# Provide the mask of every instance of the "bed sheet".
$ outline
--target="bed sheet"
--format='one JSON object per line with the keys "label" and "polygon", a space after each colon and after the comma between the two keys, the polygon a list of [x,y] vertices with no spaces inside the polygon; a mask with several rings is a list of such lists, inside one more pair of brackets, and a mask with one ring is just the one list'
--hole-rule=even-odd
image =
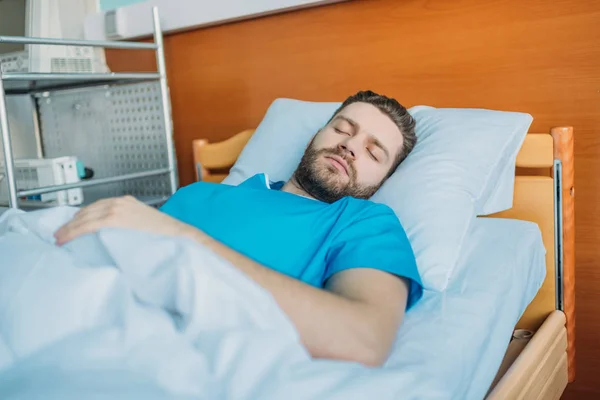
{"label": "bed sheet", "polygon": [[396,346],[387,364],[387,369],[397,371],[400,375],[413,374],[415,386],[423,387],[408,398],[455,399],[483,399],[500,365],[509,342],[515,325],[527,306],[535,296],[545,278],[545,251],[540,231],[537,225],[529,222],[506,219],[478,218],[473,226],[462,250],[460,259],[447,290],[442,293],[426,292],[420,304],[406,316],[405,323],[396,340]]}
{"label": "bed sheet", "polygon": [[[188,242],[113,229],[80,240],[67,249],[57,249],[47,240],[73,209],[42,212],[42,218],[12,214],[12,223],[0,223],[0,249],[4,261],[0,267],[0,397],[4,399],[76,399],[80,398],[177,399],[479,399],[484,396],[500,364],[513,327],[543,281],[545,256],[539,229],[532,223],[495,219],[478,219],[469,235],[457,269],[445,293],[425,292],[423,299],[408,312],[388,362],[381,368],[367,368],[355,363],[311,359],[299,343],[296,332],[270,296],[236,270],[205,250]],[[145,249],[143,253],[132,251],[132,247]]]}

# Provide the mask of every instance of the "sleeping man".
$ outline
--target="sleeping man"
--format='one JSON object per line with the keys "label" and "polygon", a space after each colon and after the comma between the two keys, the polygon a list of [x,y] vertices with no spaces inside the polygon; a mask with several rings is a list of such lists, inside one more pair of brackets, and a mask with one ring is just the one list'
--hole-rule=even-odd
{"label": "sleeping man", "polygon": [[416,143],[415,122],[405,108],[393,99],[366,90],[349,97],[312,139],[292,177],[286,182],[270,182],[265,174],[258,174],[236,186],[199,182],[180,189],[158,211],[130,197],[101,200],[80,210],[73,219],[55,232],[56,243],[61,245],[77,237],[107,227],[129,228],[161,234],[187,237],[213,250],[269,292],[294,324],[304,345],[313,357],[354,361],[370,366],[381,365],[387,358],[406,310],[420,298],[422,290],[413,252],[399,220],[389,207],[368,200],[407,156]]}

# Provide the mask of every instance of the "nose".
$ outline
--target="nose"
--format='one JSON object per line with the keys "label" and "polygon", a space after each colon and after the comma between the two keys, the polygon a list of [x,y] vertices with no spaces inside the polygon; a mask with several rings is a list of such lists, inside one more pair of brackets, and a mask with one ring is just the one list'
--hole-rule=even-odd
{"label": "nose", "polygon": [[344,142],[338,145],[338,147],[342,152],[344,155],[345,156],[349,157],[353,160],[355,160],[355,153],[354,151],[348,143]]}

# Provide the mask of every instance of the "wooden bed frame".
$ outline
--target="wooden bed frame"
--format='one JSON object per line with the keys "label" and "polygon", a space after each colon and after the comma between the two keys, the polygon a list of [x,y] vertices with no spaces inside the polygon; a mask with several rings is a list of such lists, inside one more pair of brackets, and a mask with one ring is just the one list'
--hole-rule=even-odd
{"label": "wooden bed frame", "polygon": [[541,230],[546,251],[546,278],[537,295],[527,309],[515,328],[535,332],[530,340],[512,339],[501,367],[488,395],[487,399],[559,399],[568,383],[575,379],[575,239],[574,210],[574,146],[573,129],[569,127],[558,127],[551,130],[550,134],[528,134],[517,158],[517,174],[515,182],[514,203],[511,209],[492,216],[528,220],[537,223]]}
{"label": "wooden bed frame", "polygon": [[[546,133],[531,133],[527,135],[517,158],[517,175],[515,181],[513,208],[489,217],[521,219],[537,223],[541,231],[546,251],[546,278],[536,297],[532,301],[515,327],[515,331],[497,375],[486,398],[491,400],[506,399],[535,399],[546,400],[559,399],[567,386],[575,377],[575,262],[573,129],[569,127],[557,127]],[[221,182],[254,132],[251,128],[221,142],[213,143],[201,139],[192,141],[197,180]]]}

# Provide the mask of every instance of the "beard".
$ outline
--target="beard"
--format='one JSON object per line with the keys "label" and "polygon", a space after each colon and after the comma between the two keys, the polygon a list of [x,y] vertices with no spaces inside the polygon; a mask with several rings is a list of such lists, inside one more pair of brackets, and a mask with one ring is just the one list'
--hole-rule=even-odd
{"label": "beard", "polygon": [[[353,161],[348,159],[340,148],[329,148],[317,150],[313,148],[311,141],[300,162],[300,163],[293,176],[300,188],[316,199],[328,203],[333,203],[346,196],[363,199],[369,199],[381,186],[382,182],[377,185],[360,185],[357,181],[357,176],[355,167]],[[336,155],[344,159],[348,166],[348,174],[347,179],[334,165],[325,165],[322,160],[326,155]]]}

